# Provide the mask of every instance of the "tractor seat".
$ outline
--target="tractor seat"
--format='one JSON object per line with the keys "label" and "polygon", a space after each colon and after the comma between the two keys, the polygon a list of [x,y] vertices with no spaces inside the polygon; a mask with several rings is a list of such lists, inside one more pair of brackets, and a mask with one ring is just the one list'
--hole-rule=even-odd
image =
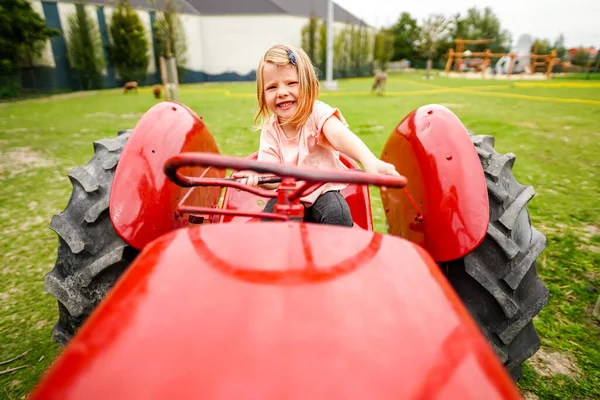
{"label": "tractor seat", "polygon": [[[369,189],[368,185],[364,185],[350,184],[340,192],[347,202],[349,206],[354,224],[353,228],[358,228],[368,230],[373,230],[372,218]],[[261,212],[269,199],[243,191],[230,188],[226,188],[222,209],[232,209],[257,212]],[[258,221],[258,218],[234,216],[220,216],[218,221],[222,223],[233,222],[243,222]],[[353,160],[340,152],[340,159],[345,166],[351,169],[359,169],[358,164]],[[258,151],[247,157],[253,160],[257,159]]]}

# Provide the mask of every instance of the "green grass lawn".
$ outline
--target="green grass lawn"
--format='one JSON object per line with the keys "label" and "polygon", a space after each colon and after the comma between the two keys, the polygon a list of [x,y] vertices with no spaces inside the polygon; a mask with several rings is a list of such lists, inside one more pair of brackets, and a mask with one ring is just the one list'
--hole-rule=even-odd
{"label": "green grass lawn", "polygon": [[[538,272],[550,291],[550,302],[535,320],[544,351],[561,353],[572,357],[581,373],[573,378],[564,375],[542,376],[527,362],[519,387],[545,399],[600,399],[600,324],[592,319],[591,311],[600,290],[600,127],[600,80],[557,79],[541,82],[490,80],[481,81],[438,77],[426,81],[418,74],[390,76],[386,96],[379,97],[369,94],[371,79],[355,79],[339,82],[340,90],[335,93],[322,93],[321,100],[340,108],[351,127],[378,156],[389,134],[406,114],[425,103],[440,103],[455,112],[467,128],[478,134],[495,135],[497,151],[514,153],[517,157],[514,172],[520,183],[534,187],[538,193],[529,206],[533,224],[548,237],[548,246],[537,261]],[[0,368],[26,367],[0,375],[0,398],[24,398],[60,350],[51,340],[51,330],[57,318],[56,301],[43,290],[44,274],[51,270],[56,259],[57,237],[49,228],[51,217],[66,207],[72,187],[66,175],[72,167],[85,164],[93,154],[92,141],[116,135],[118,129],[133,128],[141,115],[157,102],[146,87],[125,96],[119,89],[0,104],[0,225],[2,229],[0,272],[0,362],[26,352],[25,356]],[[244,156],[258,149],[259,132],[250,131],[255,111],[254,85],[250,83],[233,84],[186,85],[181,88],[181,101],[202,116],[224,154]],[[374,219],[377,231],[384,232],[384,216],[377,190],[372,190]]]}

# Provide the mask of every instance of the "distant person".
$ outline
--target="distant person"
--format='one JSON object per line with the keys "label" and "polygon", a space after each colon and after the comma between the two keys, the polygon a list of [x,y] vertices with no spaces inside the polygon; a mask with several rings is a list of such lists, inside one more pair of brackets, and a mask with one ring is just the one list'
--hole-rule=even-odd
{"label": "distant person", "polygon": [[[257,93],[259,109],[254,121],[256,126],[261,129],[260,144],[258,152],[258,161],[275,163],[326,170],[347,170],[338,157],[341,152],[362,164],[367,172],[383,175],[399,175],[394,166],[377,158],[359,138],[348,129],[348,125],[339,110],[317,100],[319,92],[319,83],[311,60],[301,48],[284,45],[277,45],[270,48],[260,60],[257,71]],[[353,227],[353,223],[348,204],[339,191],[348,185],[329,183],[301,199],[305,209],[304,221]],[[241,171],[234,174],[234,178],[245,178],[243,182],[252,187],[258,186],[258,174],[252,171]],[[275,197],[266,204],[264,211],[271,213],[276,202]],[[262,188],[275,190],[280,184],[262,184]]]}

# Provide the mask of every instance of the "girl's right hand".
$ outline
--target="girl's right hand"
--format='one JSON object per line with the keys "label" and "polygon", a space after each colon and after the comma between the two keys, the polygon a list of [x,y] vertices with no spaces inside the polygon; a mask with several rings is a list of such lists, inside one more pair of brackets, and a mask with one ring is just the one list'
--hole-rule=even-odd
{"label": "girl's right hand", "polygon": [[240,182],[249,186],[256,187],[258,186],[258,175],[252,171],[240,171],[233,174],[232,175],[233,178],[242,178]]}
{"label": "girl's right hand", "polygon": [[364,164],[365,170],[366,172],[375,174],[380,175],[387,175],[400,176],[393,164],[385,162],[382,160],[375,158],[369,162]]}

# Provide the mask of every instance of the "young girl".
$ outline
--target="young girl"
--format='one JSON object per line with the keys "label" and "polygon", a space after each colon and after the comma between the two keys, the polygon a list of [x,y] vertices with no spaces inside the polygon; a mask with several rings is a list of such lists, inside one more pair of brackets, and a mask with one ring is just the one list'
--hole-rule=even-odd
{"label": "young girl", "polygon": [[[310,59],[302,49],[286,45],[277,45],[270,48],[261,59],[257,71],[257,93],[259,109],[254,121],[256,125],[262,129],[258,154],[258,161],[279,163],[325,170],[348,170],[339,159],[339,151],[362,164],[366,172],[380,174],[399,175],[394,166],[377,158],[357,136],[348,129],[348,125],[339,110],[317,100],[319,92],[319,83]],[[348,205],[339,191],[348,185],[328,183],[324,185],[312,194],[300,199],[305,207],[305,221],[346,226],[354,226]],[[243,179],[247,185],[256,187],[259,174],[251,171],[240,171],[232,176]],[[271,212],[277,200],[272,198],[265,207],[265,212]],[[276,189],[280,184],[266,184],[260,186],[267,189]]]}

